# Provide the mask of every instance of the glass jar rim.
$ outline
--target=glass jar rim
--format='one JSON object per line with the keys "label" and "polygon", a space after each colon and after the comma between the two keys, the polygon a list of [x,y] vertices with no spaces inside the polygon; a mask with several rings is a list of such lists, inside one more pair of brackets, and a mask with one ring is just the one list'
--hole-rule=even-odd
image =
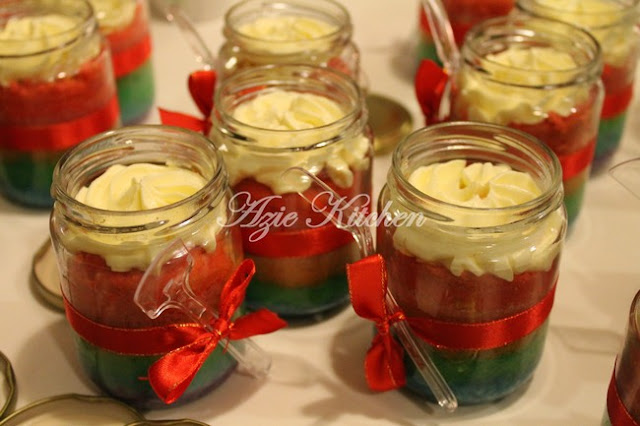
{"label": "glass jar rim", "polygon": [[[240,71],[223,80],[219,88],[215,91],[213,115],[214,124],[212,129],[232,138],[234,143],[258,152],[269,153],[282,153],[311,151],[332,145],[352,133],[361,132],[366,125],[367,115],[361,90],[356,81],[348,75],[342,72],[331,68],[313,65],[293,64],[271,64],[265,66],[253,67]],[[313,75],[317,79],[320,74],[324,75],[330,82],[340,84],[348,92],[344,92],[353,100],[353,107],[336,121],[312,128],[296,130],[282,130],[259,127],[237,120],[231,111],[227,109],[222,99],[230,87],[235,88],[230,94],[238,93],[245,96],[259,92],[268,87],[272,90],[280,90],[302,92],[298,88],[294,89],[290,84],[280,84],[272,78],[267,79],[266,86],[259,78],[270,76],[283,79],[289,76],[297,86],[304,82],[313,82]],[[233,130],[237,128],[241,128],[267,135],[309,135],[320,132],[329,132],[338,136],[305,145],[285,147],[274,147],[261,145],[250,138]],[[291,87],[288,89],[277,89],[281,86]],[[260,90],[254,90],[257,86]]]}
{"label": "glass jar rim", "polygon": [[[609,12],[605,11],[593,11],[583,10],[581,11],[566,7],[564,7],[565,3],[557,1],[552,4],[538,0],[517,0],[516,5],[519,10],[528,13],[552,18],[551,14],[568,14],[574,17],[584,18],[588,18],[597,16],[602,17],[604,15],[608,17],[607,22],[600,25],[591,26],[585,25],[593,30],[600,30],[614,26],[626,21],[630,23],[634,23],[640,15],[640,11],[638,7],[640,4],[640,0],[627,0],[611,2],[619,7]],[[575,22],[575,24],[580,24],[580,22]]]}
{"label": "glass jar rim", "polygon": [[[94,10],[88,0],[74,0],[73,4],[78,8],[76,10],[80,12],[80,21],[72,27],[56,33],[27,39],[15,38],[8,38],[0,39],[0,45],[14,44],[18,46],[23,46],[25,42],[44,40],[51,37],[61,37],[67,34],[73,36],[68,39],[64,38],[64,42],[58,45],[45,47],[37,50],[11,54],[0,54],[0,58],[11,59],[23,58],[31,56],[50,53],[71,45],[75,43],[82,38],[97,32],[98,25]],[[58,0],[47,9],[57,10],[66,16],[70,16],[67,2],[63,0]],[[10,0],[11,3],[3,5],[3,9],[7,7],[11,4],[15,4],[24,7],[33,4],[33,7],[37,7],[41,0]],[[44,16],[42,9],[33,9],[39,13],[31,13],[19,16],[21,17],[38,16]],[[3,16],[5,23],[7,16],[10,20],[12,16],[7,12],[0,9],[0,16]]]}
{"label": "glass jar rim", "polygon": [[[549,147],[531,135],[519,130],[495,124],[469,121],[453,121],[428,126],[415,131],[400,142],[394,151],[389,176],[388,183],[397,180],[402,190],[403,198],[409,197],[413,205],[424,211],[426,215],[442,222],[452,222],[450,218],[430,212],[420,206],[422,204],[439,205],[451,210],[459,211],[464,213],[485,214],[505,213],[514,215],[518,212],[554,211],[558,206],[545,206],[549,204],[562,204],[562,170],[558,158]],[[447,151],[451,156],[450,160],[463,158],[453,156],[456,150],[464,148],[464,145],[451,145],[451,139],[455,139],[461,142],[483,142],[477,147],[486,147],[497,152],[503,151],[507,152],[505,148],[500,149],[500,145],[511,141],[519,144],[523,148],[527,148],[528,154],[540,156],[537,163],[548,168],[547,185],[541,189],[541,194],[525,203],[502,207],[492,207],[488,208],[467,206],[447,202],[426,194],[411,184],[402,167],[407,161],[403,156],[409,150],[419,144],[424,144],[425,137],[433,141],[438,140],[447,142],[442,147],[442,151]],[[472,130],[478,130],[482,133],[479,137],[471,134]],[[554,203],[548,202],[555,199]]]}
{"label": "glass jar rim", "polygon": [[[207,194],[213,194],[210,198],[215,199],[220,198],[228,188],[228,178],[221,154],[205,136],[199,133],[179,127],[163,125],[136,125],[134,126],[127,126],[97,134],[87,139],[65,152],[56,165],[53,174],[53,184],[51,188],[51,193],[55,203],[62,203],[72,211],[82,210],[91,215],[98,215],[114,217],[125,217],[145,216],[174,210],[206,198]],[[60,180],[68,176],[70,164],[74,157],[79,153],[93,149],[98,145],[110,140],[118,140],[122,145],[108,150],[111,152],[124,149],[133,149],[131,138],[125,140],[124,137],[146,134],[150,132],[174,132],[193,139],[216,160],[212,175],[207,181],[204,186],[193,194],[174,203],[160,207],[135,211],[110,210],[93,207],[76,200],[67,190],[66,186],[61,185]],[[112,164],[122,164],[120,161]]]}
{"label": "glass jar rim", "polygon": [[[599,80],[603,65],[601,46],[592,34],[586,30],[575,25],[552,19],[537,17],[527,17],[520,15],[508,15],[488,19],[473,27],[468,33],[462,48],[462,60],[470,67],[484,74],[488,80],[494,83],[525,88],[546,90],[550,88],[559,88]],[[580,48],[585,55],[586,60],[572,68],[544,71],[532,70],[506,65],[487,58],[485,53],[480,50],[480,46],[486,41],[488,45],[497,45],[500,51],[504,50],[505,43],[512,43],[523,44],[527,42],[540,43],[540,35],[545,42],[565,40],[568,46],[574,49]],[[526,76],[533,73],[552,74],[559,77],[557,83],[531,84],[509,82],[494,78],[491,73],[485,70],[483,64],[477,64],[478,60],[490,65],[493,69]]]}
{"label": "glass jar rim", "polygon": [[[234,38],[240,41],[244,49],[258,43],[275,46],[282,46],[288,44],[299,44],[305,47],[295,52],[290,52],[283,55],[298,55],[307,49],[305,45],[331,41],[339,38],[350,39],[352,31],[351,19],[348,10],[341,4],[333,0],[243,0],[232,6],[225,14],[223,33],[228,38]],[[291,10],[295,12],[300,11],[313,12],[313,14],[328,17],[337,24],[335,30],[321,36],[307,40],[298,41],[272,40],[254,37],[238,30],[238,21],[243,21],[245,17],[252,9],[243,12],[243,8],[252,7],[264,10],[268,5],[275,5],[274,10],[283,11]],[[270,54],[274,54],[270,49],[266,49]]]}

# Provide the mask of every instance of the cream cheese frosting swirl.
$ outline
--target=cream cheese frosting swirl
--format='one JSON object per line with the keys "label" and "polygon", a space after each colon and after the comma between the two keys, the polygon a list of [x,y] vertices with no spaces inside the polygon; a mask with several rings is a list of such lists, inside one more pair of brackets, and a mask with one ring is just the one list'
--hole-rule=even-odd
{"label": "cream cheese frosting swirl", "polygon": [[[491,234],[484,237],[471,238],[462,231],[450,231],[451,224],[442,226],[430,220],[398,226],[393,237],[394,246],[402,252],[427,261],[436,261],[445,264],[454,275],[459,276],[466,270],[478,276],[488,273],[510,281],[519,273],[531,270],[549,270],[561,247],[556,242],[563,228],[563,217],[561,208],[549,215],[535,226],[516,238],[508,240],[504,237]],[[512,221],[508,207],[520,205],[533,200],[542,193],[530,174],[513,170],[505,164],[479,163],[467,164],[465,160],[452,160],[418,168],[412,172],[408,179],[410,184],[424,194],[453,206],[463,207],[434,212],[451,218],[455,227],[465,228],[498,226]],[[397,204],[393,209],[402,210]]]}
{"label": "cream cheese frosting swirl", "polygon": [[262,16],[238,26],[236,31],[242,35],[251,39],[249,45],[251,49],[281,54],[294,53],[307,49],[326,50],[331,46],[324,38],[338,31],[338,26],[327,21],[310,17],[291,15],[276,15],[274,16]]}
{"label": "cream cheese frosting swirl", "polygon": [[[137,163],[129,165],[116,164],[110,167],[87,186],[81,188],[75,196],[76,200],[90,207],[117,212],[133,212],[156,209],[173,205],[193,195],[207,184],[206,179],[197,173],[176,166],[145,163]],[[145,270],[164,246],[160,244],[151,245],[141,237],[133,240],[118,233],[108,233],[90,232],[79,228],[73,232],[67,232],[65,245],[73,250],[82,251],[102,256],[112,270],[122,272],[134,268]],[[226,206],[223,201],[219,206],[207,213],[207,217],[191,222],[180,227],[179,237],[188,244],[201,246],[210,252],[216,248],[216,236],[226,221]],[[178,205],[162,214],[163,217],[170,215],[178,221],[182,220],[186,210]],[[121,217],[122,227],[129,226],[125,215]],[[170,234],[167,238],[167,243],[177,235]]]}
{"label": "cream cheese frosting swirl", "polygon": [[545,7],[544,14],[549,17],[588,28],[591,33],[598,41],[602,47],[603,58],[605,63],[617,66],[624,64],[632,54],[632,49],[637,49],[638,37],[635,28],[638,16],[637,5],[632,9],[627,2],[607,0],[564,0],[560,2],[556,0],[539,0],[534,7]]}
{"label": "cream cheese frosting swirl", "polygon": [[578,105],[587,100],[589,93],[588,89],[581,85],[549,88],[545,86],[559,84],[559,74],[578,68],[575,60],[567,53],[548,47],[535,47],[525,48],[517,46],[509,46],[506,50],[493,54],[489,54],[483,62],[483,73],[468,67],[462,67],[459,79],[459,96],[463,103],[467,119],[474,121],[488,122],[505,125],[512,123],[535,124],[545,120],[549,113],[553,112],[565,117],[573,113]]}
{"label": "cream cheese frosting swirl", "polygon": [[86,61],[98,55],[101,49],[99,38],[91,36],[82,41],[83,21],[77,17],[58,14],[50,14],[38,16],[10,17],[0,32],[0,84],[5,85],[14,79],[31,78],[39,78],[45,80],[55,78],[60,72],[71,73],[79,68]]}
{"label": "cream cheese frosting swirl", "polygon": [[[352,186],[354,177],[353,170],[361,170],[369,167],[370,141],[363,133],[350,137],[343,138],[325,146],[308,150],[298,150],[294,149],[338,137],[330,125],[344,117],[345,113],[336,102],[326,97],[310,93],[280,90],[275,90],[258,96],[238,106],[233,112],[233,119],[250,126],[245,135],[254,140],[257,146],[263,148],[276,148],[275,152],[265,152],[234,144],[218,143],[226,164],[232,186],[245,178],[251,178],[270,187],[275,194],[303,191],[309,187],[310,183],[292,177],[283,179],[283,172],[290,167],[299,166],[315,173],[325,170],[336,185],[345,188]],[[282,152],[281,148],[289,148],[292,150]]]}

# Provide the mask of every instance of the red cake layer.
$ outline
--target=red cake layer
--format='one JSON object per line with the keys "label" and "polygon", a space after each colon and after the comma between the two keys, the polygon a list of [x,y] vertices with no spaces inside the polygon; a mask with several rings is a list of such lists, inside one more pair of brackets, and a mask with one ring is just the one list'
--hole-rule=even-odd
{"label": "red cake layer", "polygon": [[[68,289],[65,293],[73,307],[89,319],[102,324],[117,327],[136,328],[169,324],[189,320],[186,316],[174,309],[167,310],[156,320],[149,319],[134,302],[133,297],[144,271],[137,269],[121,272],[112,271],[101,256],[84,252],[78,252],[70,256],[67,265],[67,281]],[[201,246],[189,250],[194,260],[194,265],[189,277],[190,286],[199,299],[213,308],[217,307],[222,287],[241,260],[239,234],[234,229],[230,240],[218,238],[216,250],[208,253]],[[163,267],[162,274],[177,274],[177,264],[168,264]]]}
{"label": "red cake layer", "polygon": [[378,228],[379,249],[387,262],[390,289],[407,315],[417,317],[425,316],[447,321],[474,323],[496,320],[515,314],[533,306],[544,298],[555,283],[558,275],[558,257],[548,271],[528,271],[516,275],[511,282],[488,273],[478,276],[466,270],[459,276],[454,276],[446,266],[438,262],[426,262],[414,256],[405,255],[393,247],[391,231]]}
{"label": "red cake layer", "polygon": [[[323,223],[326,219],[322,213],[313,211],[311,204],[304,199],[297,193],[285,193],[270,201],[266,206],[264,213],[279,213],[283,207],[285,213],[296,212],[298,219],[293,226],[283,227],[277,226],[271,227],[273,231],[303,229],[308,228],[305,224],[308,218],[314,224]],[[352,186],[348,188],[341,188],[335,184],[324,170],[316,176],[325,183],[341,197],[345,196],[350,199],[360,194],[367,194],[370,198],[371,190],[370,168],[365,170],[352,171],[354,177]],[[252,178],[245,178],[232,188],[235,193],[248,192],[251,196],[251,200],[258,200],[275,195],[270,187],[258,182]],[[312,200],[322,191],[314,185],[305,191],[306,197]],[[328,197],[320,197],[317,207],[327,205]],[[245,203],[246,197],[237,197],[238,202]],[[251,220],[254,216],[250,216],[247,220]]]}
{"label": "red cake layer", "polygon": [[82,65],[77,73],[56,79],[50,82],[31,79],[16,80],[5,86],[0,86],[0,125],[27,125],[32,126],[52,124],[75,119],[91,113],[103,107],[115,96],[116,90],[112,75],[111,65],[107,60],[107,52],[104,48],[98,56]]}
{"label": "red cake layer", "polygon": [[[600,106],[595,88],[590,94],[588,100],[577,107],[574,113],[565,117],[550,111],[546,120],[533,124],[525,124],[511,121],[507,126],[530,134],[538,138],[553,150],[559,156],[573,153],[585,147],[595,139],[598,129]],[[452,114],[452,118],[460,120],[468,120],[467,106],[464,100],[454,100],[454,106]]]}

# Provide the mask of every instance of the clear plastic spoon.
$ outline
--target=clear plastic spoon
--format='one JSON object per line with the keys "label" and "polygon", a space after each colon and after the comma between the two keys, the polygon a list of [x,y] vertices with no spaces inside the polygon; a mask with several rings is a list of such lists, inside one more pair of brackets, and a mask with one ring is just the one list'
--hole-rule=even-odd
{"label": "clear plastic spoon", "polygon": [[159,9],[164,15],[166,20],[176,24],[195,55],[197,61],[202,64],[205,69],[214,69],[215,62],[215,58],[188,16],[177,3],[166,0],[154,0]]}
{"label": "clear plastic spoon", "polygon": [[422,0],[422,6],[427,17],[438,56],[450,75],[454,73],[460,61],[460,52],[455,40],[452,26],[441,0]]}
{"label": "clear plastic spoon", "polygon": [[[178,239],[157,255],[145,272],[135,292],[134,301],[150,319],[154,319],[158,317],[167,309],[173,308],[182,311],[209,332],[215,332],[211,325],[218,317],[217,312],[197,299],[189,284],[189,276],[194,264],[193,258],[182,240]],[[238,341],[228,340],[223,342],[229,352],[239,363],[238,368],[240,372],[259,378],[266,377],[271,365],[271,357],[250,339],[246,338]]]}
{"label": "clear plastic spoon", "polygon": [[613,178],[634,195],[640,199],[640,158],[637,158],[628,160],[612,167],[609,172]]}
{"label": "clear plastic spoon", "polygon": [[[456,410],[458,405],[457,399],[428,354],[424,351],[411,333],[408,323],[400,320],[392,325],[403,347],[414,363],[418,371],[431,390],[441,408],[449,412]],[[331,212],[326,209],[321,210],[338,228],[351,232],[359,248],[361,257],[367,257],[375,253],[371,231],[366,226],[355,226],[347,220],[357,213],[354,208],[317,177],[301,167],[292,167],[283,172],[283,179],[292,176],[310,183],[317,190],[320,195],[325,194],[340,206],[340,214],[331,215]],[[388,308],[392,313],[398,309],[398,305],[390,291],[387,291],[385,296]],[[313,206],[319,194],[312,200],[303,192],[298,192],[299,195]]]}

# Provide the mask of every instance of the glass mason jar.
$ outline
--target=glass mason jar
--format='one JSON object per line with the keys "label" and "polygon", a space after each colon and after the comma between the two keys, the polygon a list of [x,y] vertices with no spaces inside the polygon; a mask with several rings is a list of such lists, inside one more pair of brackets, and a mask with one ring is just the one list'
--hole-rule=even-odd
{"label": "glass mason jar", "polygon": [[616,360],[614,372],[608,391],[606,408],[603,416],[602,425],[607,426],[629,423],[620,422],[619,418],[632,418],[636,423],[640,423],[640,390],[637,385],[640,381],[640,371],[637,367],[640,363],[640,330],[639,326],[640,304],[640,291],[635,296],[631,304],[623,347]]}
{"label": "glass mason jar", "polygon": [[0,5],[0,191],[9,199],[23,205],[37,207],[50,207],[53,202],[49,193],[54,166],[65,150],[94,134],[114,128],[119,125],[119,115],[115,85],[107,46],[97,29],[97,23],[90,4],[83,0],[5,0]]}
{"label": "glass mason jar", "polygon": [[640,0],[587,0],[564,2],[558,2],[554,0],[518,0],[518,8],[527,13],[538,16],[556,19],[584,27],[597,39],[601,46],[604,66],[602,77],[605,93],[604,103],[601,114],[597,143],[591,173],[596,173],[606,170],[611,158],[618,148],[623,132],[628,108],[632,100],[636,66],[640,51],[640,38],[637,24],[640,11]]}
{"label": "glass mason jar", "polygon": [[[509,394],[530,380],[542,355],[566,227],[566,216],[562,201],[561,171],[557,158],[549,149],[530,135],[505,127],[484,123],[452,122],[430,126],[414,132],[395,149],[386,184],[380,193],[378,211],[388,214],[386,221],[379,221],[377,232],[378,252],[385,258],[388,274],[388,286],[416,333],[417,327],[428,331],[427,335],[415,333],[462,405],[490,402]],[[433,399],[429,388],[406,356],[407,388],[426,398]],[[528,328],[500,335],[501,328],[522,327],[522,320]],[[531,317],[533,310],[539,316]]]}
{"label": "glass mason jar", "polygon": [[130,124],[141,121],[149,111],[153,105],[155,91],[151,56],[152,50],[149,26],[149,14],[146,0],[90,0],[95,10],[100,29],[109,42],[117,88],[121,119],[124,124]]}
{"label": "glass mason jar", "polygon": [[[462,46],[466,33],[476,24],[485,20],[495,17],[507,15],[514,8],[515,0],[441,0],[450,21],[456,43],[458,47]],[[437,62],[440,62],[428,20],[422,4],[419,9],[419,28],[418,59],[431,59]]]}
{"label": "glass mason jar", "polygon": [[332,0],[288,0],[282,1],[244,0],[230,8],[226,14],[223,32],[226,40],[220,49],[218,57],[219,65],[216,69],[225,77],[247,67],[274,64],[306,64],[332,67],[357,79],[360,74],[360,58],[358,49],[352,41],[352,25],[348,11],[340,4]]}
{"label": "glass mason jar", "polygon": [[[256,275],[247,289],[246,302],[249,308],[265,307],[288,319],[303,318],[321,318],[323,314],[345,306],[349,303],[345,264],[359,258],[357,247],[349,233],[337,229],[320,210],[321,206],[329,208],[321,187],[298,174],[284,173],[291,167],[301,167],[322,181],[342,197],[352,200],[352,207],[367,208],[372,184],[372,138],[367,126],[367,116],[361,92],[355,82],[345,74],[324,67],[300,65],[273,65],[248,69],[226,79],[215,92],[211,138],[222,153],[239,206],[245,256],[252,258],[256,265]],[[310,204],[300,194],[315,202]]]}
{"label": "glass mason jar", "polygon": [[462,50],[462,61],[451,84],[451,119],[488,122],[518,129],[530,134],[547,144],[559,158],[563,173],[563,181],[569,224],[573,224],[580,211],[594,153],[603,98],[603,90],[600,78],[602,67],[600,49],[596,40],[585,31],[565,23],[538,18],[511,16],[492,19],[478,25],[469,32]]}
{"label": "glass mason jar", "polygon": [[[103,390],[113,396],[139,407],[149,408],[166,406],[156,395],[147,380],[149,366],[165,353],[115,352],[104,348],[97,332],[88,336],[76,324],[90,322],[95,329],[113,328],[124,333],[136,333],[136,340],[145,339],[150,330],[193,322],[188,315],[177,309],[169,309],[155,319],[150,319],[134,301],[134,294],[143,275],[154,259],[173,242],[181,238],[194,262],[188,279],[192,290],[203,304],[217,309],[222,287],[242,259],[241,242],[238,229],[226,225],[234,220],[229,208],[230,192],[222,161],[209,140],[196,133],[172,127],[154,126],[133,126],[99,134],[82,143],[65,154],[55,169],[52,193],[55,200],[50,221],[50,229],[57,260],[67,316],[72,326],[78,357],[86,375]],[[198,174],[206,181],[205,186],[186,199],[180,188],[175,188],[179,198],[165,206],[135,211],[111,210],[93,207],[76,199],[78,192],[113,165],[124,166],[142,163],[175,166]],[[216,347],[180,399],[180,403],[194,399],[222,383],[235,368],[237,362],[220,347]],[[161,264],[160,277],[175,273],[170,261]]]}

